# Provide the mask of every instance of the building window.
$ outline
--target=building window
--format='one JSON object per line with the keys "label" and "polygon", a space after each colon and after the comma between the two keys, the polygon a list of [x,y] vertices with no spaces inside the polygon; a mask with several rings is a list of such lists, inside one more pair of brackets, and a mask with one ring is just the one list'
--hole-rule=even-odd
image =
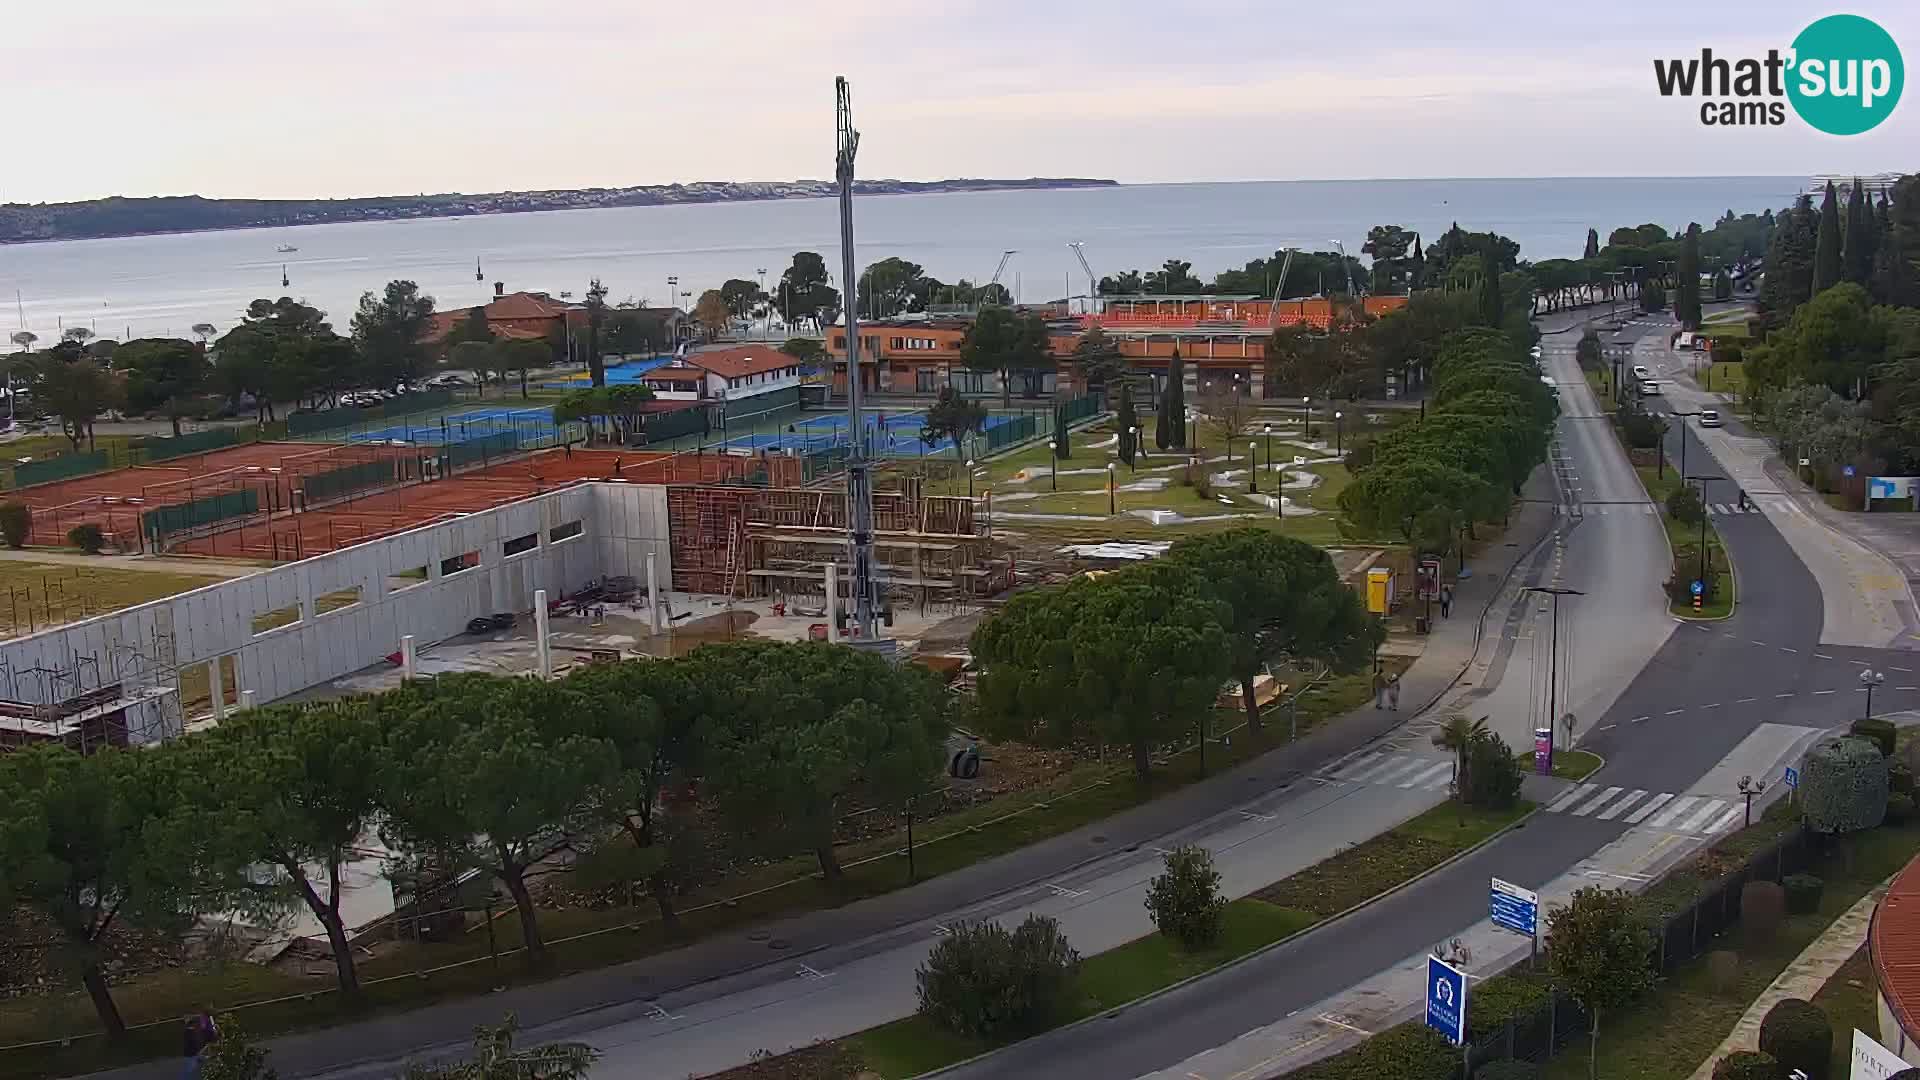
{"label": "building window", "polygon": [[903,348],[903,339],[899,337],[894,337],[889,339],[889,348],[895,350]]}
{"label": "building window", "polygon": [[549,531],[549,543],[558,543],[581,535],[583,531],[582,522],[577,520],[552,527]]}
{"label": "building window", "polygon": [[505,541],[503,545],[503,557],[511,557],[537,548],[539,541],[538,532]]}
{"label": "building window", "polygon": [[939,370],[931,367],[922,366],[915,370],[915,382],[916,392],[923,393],[937,392]]}

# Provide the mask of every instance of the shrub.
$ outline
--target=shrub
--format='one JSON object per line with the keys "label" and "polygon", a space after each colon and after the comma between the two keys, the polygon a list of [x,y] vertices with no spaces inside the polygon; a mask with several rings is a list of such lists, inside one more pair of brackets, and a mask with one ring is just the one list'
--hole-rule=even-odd
{"label": "shrub", "polygon": [[1915,798],[1910,794],[1894,792],[1888,795],[1883,824],[1899,826],[1913,820],[1915,808]]}
{"label": "shrub", "polygon": [[20,500],[9,500],[0,504],[0,537],[8,547],[16,550],[25,546],[31,531],[32,509]]}
{"label": "shrub", "polygon": [[1518,800],[1522,779],[1521,769],[1513,753],[1505,742],[1496,735],[1490,734],[1474,740],[1468,752],[1467,789],[1464,799],[1468,805],[1487,809],[1502,810],[1512,808]]}
{"label": "shrub", "polygon": [[67,538],[70,544],[88,554],[98,554],[105,545],[104,535],[99,525],[92,523],[85,523],[75,526],[68,531]]}
{"label": "shrub", "polygon": [[1667,304],[1667,297],[1665,289],[1657,283],[1649,283],[1643,286],[1639,299],[1639,303],[1642,310],[1649,313],[1663,310]]}
{"label": "shrub", "polygon": [[1648,413],[1635,402],[1623,407],[1617,415],[1622,435],[1631,449],[1653,450],[1659,443],[1668,428],[1663,420]]}
{"label": "shrub", "polygon": [[202,1080],[278,1080],[277,1071],[268,1065],[268,1052],[253,1044],[232,1015],[221,1015],[216,1022],[220,1038],[204,1050],[200,1074]]}
{"label": "shrub", "polygon": [[1779,1080],[1783,1075],[1778,1062],[1768,1053],[1757,1051],[1734,1051],[1715,1064],[1712,1074],[1713,1080]]}
{"label": "shrub", "polygon": [[1889,770],[1889,792],[1911,795],[1915,793],[1915,776],[1913,768],[1906,761],[1895,759],[1890,761]]}
{"label": "shrub", "polygon": [[1743,932],[1749,944],[1758,944],[1770,940],[1785,920],[1787,908],[1784,887],[1771,881],[1751,881],[1744,885],[1741,891],[1740,921]]}
{"label": "shrub", "polygon": [[1915,1067],[1898,1071],[1889,1075],[1885,1080],[1920,1080],[1920,1067]]}
{"label": "shrub", "polygon": [[1494,1036],[1510,1021],[1527,1018],[1547,1007],[1551,992],[1547,980],[1538,976],[1511,973],[1490,978],[1474,986],[1469,997],[1468,1018],[1469,1037],[1478,1041]]}
{"label": "shrub", "polygon": [[1165,871],[1151,880],[1145,903],[1155,925],[1163,935],[1179,940],[1189,950],[1213,944],[1220,935],[1226,901],[1220,890],[1221,875],[1213,866],[1210,853],[1203,847],[1185,845],[1167,853],[1164,858]]}
{"label": "shrub", "polygon": [[1762,1022],[1758,1040],[1759,1049],[1777,1060],[1779,1072],[1775,1075],[1786,1075],[1798,1070],[1805,1072],[1810,1080],[1826,1080],[1833,1038],[1831,1021],[1822,1009],[1806,1000],[1790,998],[1776,1003],[1767,1013]]}
{"label": "shrub", "polygon": [[1799,794],[1806,824],[1813,830],[1830,835],[1845,834],[1878,826],[1885,815],[1888,789],[1887,765],[1877,746],[1863,739],[1848,736],[1817,746],[1806,755],[1801,772]]}
{"label": "shrub", "polygon": [[1734,990],[1739,974],[1739,955],[1731,950],[1715,950],[1707,956],[1707,968],[1709,988],[1715,995],[1725,995]]}
{"label": "shrub", "polygon": [[1529,1062],[1511,1059],[1484,1063],[1474,1073],[1474,1080],[1537,1080],[1541,1075],[1541,1067]]}
{"label": "shrub", "polygon": [[1357,476],[1372,464],[1376,453],[1375,445],[1371,440],[1354,446],[1346,453],[1345,464],[1350,473]]}
{"label": "shrub", "polygon": [[1419,1024],[1410,1023],[1399,1026],[1372,1037],[1349,1050],[1288,1074],[1290,1080],[1457,1080],[1461,1061],[1461,1051],[1450,1045],[1438,1033]]}
{"label": "shrub", "polygon": [[1684,484],[1669,493],[1665,501],[1666,512],[1670,518],[1683,524],[1698,525],[1705,513],[1704,506],[1696,489]]}
{"label": "shrub", "polygon": [[962,922],[943,938],[916,972],[920,1013],[946,1029],[964,1035],[986,1038],[1032,1033],[1043,1028],[1067,1006],[1079,964],[1079,956],[1068,944],[1055,919],[1033,915],[1012,932],[993,922]]}
{"label": "shrub", "polygon": [[1824,880],[1817,876],[1808,874],[1793,874],[1784,878],[1783,884],[1788,912],[1792,914],[1807,914],[1818,910],[1824,889]]}
{"label": "shrub", "polygon": [[1875,744],[1883,757],[1892,757],[1896,747],[1897,730],[1892,721],[1878,718],[1863,718],[1854,721],[1849,728],[1849,735],[1866,739]]}

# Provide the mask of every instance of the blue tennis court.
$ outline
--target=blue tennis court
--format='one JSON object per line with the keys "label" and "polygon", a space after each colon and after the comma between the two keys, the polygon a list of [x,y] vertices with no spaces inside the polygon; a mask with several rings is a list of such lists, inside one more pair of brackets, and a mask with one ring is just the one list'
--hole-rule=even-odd
{"label": "blue tennis court", "polygon": [[461,442],[505,431],[518,433],[520,446],[533,447],[559,441],[562,429],[553,423],[551,408],[531,407],[512,408],[496,407],[470,410],[433,419],[425,419],[394,424],[348,435],[352,442],[397,442],[435,446]]}

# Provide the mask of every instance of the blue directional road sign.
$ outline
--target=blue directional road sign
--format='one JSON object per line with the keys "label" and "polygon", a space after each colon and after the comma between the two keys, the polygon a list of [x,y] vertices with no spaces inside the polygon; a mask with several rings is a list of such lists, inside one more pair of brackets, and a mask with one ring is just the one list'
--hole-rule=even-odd
{"label": "blue directional road sign", "polygon": [[1797,789],[1799,774],[1796,768],[1790,766],[1785,769],[1784,780],[1785,784],[1791,789]]}
{"label": "blue directional road sign", "polygon": [[1436,957],[1429,956],[1427,970],[1426,1025],[1437,1030],[1455,1046],[1463,1043],[1467,1008],[1468,981],[1465,973]]}
{"label": "blue directional road sign", "polygon": [[1538,894],[1494,877],[1491,881],[1490,904],[1490,919],[1497,926],[1532,937],[1537,934],[1539,903]]}
{"label": "blue directional road sign", "polygon": [[1855,474],[1855,467],[1851,465],[1847,465],[1843,467],[1843,476],[1847,478],[1852,478]]}
{"label": "blue directional road sign", "polygon": [[1696,579],[1690,583],[1690,590],[1692,595],[1699,596],[1703,594],[1704,588],[1703,581]]}

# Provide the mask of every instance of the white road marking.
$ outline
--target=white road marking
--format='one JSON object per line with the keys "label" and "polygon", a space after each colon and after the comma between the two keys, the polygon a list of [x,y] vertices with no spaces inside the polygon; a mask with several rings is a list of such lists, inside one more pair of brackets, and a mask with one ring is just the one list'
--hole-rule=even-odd
{"label": "white road marking", "polygon": [[1596,784],[1581,784],[1567,792],[1546,809],[1550,812],[1559,812],[1595,791],[1600,787]]}
{"label": "white road marking", "polygon": [[1073,898],[1077,898],[1086,895],[1084,891],[1076,890],[1052,883],[1048,883],[1044,886],[1058,896]]}
{"label": "white road marking", "polygon": [[1666,711],[1665,715],[1671,716],[1680,714],[1686,710],[1683,709],[1674,709]]}
{"label": "white road marking", "polygon": [[1399,788],[1406,789],[1418,786],[1424,786],[1429,782],[1444,776],[1449,776],[1453,767],[1453,762],[1441,762],[1408,780],[1397,785]]}
{"label": "white road marking", "polygon": [[1828,695],[1836,693],[1837,691],[1833,689],[1826,689],[1824,690],[1817,690],[1812,692],[1815,696],[1822,695]]}
{"label": "white road marking", "polygon": [[1670,793],[1663,793],[1656,796],[1631,814],[1626,820],[1630,824],[1638,824],[1675,797]]}
{"label": "white road marking", "polygon": [[1652,827],[1659,828],[1664,828],[1675,818],[1686,812],[1699,801],[1698,797],[1684,796],[1674,800],[1670,806],[1649,822]]}
{"label": "white road marking", "polygon": [[1612,820],[1649,794],[1645,789],[1636,789],[1614,803],[1603,812],[1596,815],[1596,820]]}
{"label": "white road marking", "polygon": [[1608,788],[1597,797],[1590,800],[1584,805],[1577,809],[1570,810],[1573,816],[1586,816],[1598,809],[1619,794],[1623,789],[1617,785]]}
{"label": "white road marking", "polygon": [[1705,823],[1721,812],[1726,805],[1721,799],[1709,799],[1697,811],[1683,822],[1674,826],[1677,830],[1685,832],[1694,832],[1700,830]]}
{"label": "white road marking", "polygon": [[1740,819],[1744,811],[1744,807],[1736,805],[1731,808],[1708,829],[1709,834],[1716,834],[1726,830],[1733,825],[1736,820]]}
{"label": "white road marking", "polygon": [[1797,653],[1797,650],[1792,648],[1782,646],[1784,647],[1780,647],[1781,651],[1789,653]]}

